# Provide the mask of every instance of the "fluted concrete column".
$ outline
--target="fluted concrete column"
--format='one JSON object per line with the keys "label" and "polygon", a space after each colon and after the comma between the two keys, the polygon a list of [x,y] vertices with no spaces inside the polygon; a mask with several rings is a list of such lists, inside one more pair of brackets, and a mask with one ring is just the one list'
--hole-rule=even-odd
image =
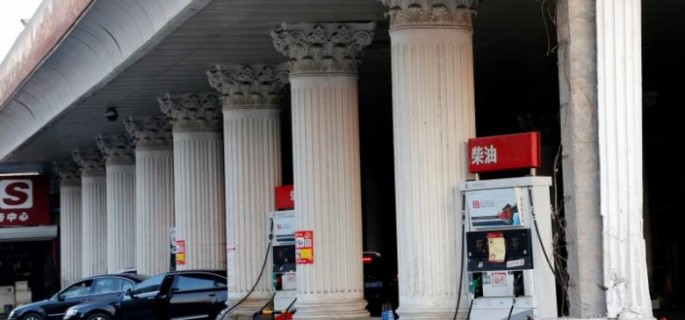
{"label": "fluted concrete column", "polygon": [[81,172],[82,212],[81,234],[82,236],[82,262],[81,273],[83,277],[87,277],[106,273],[107,269],[107,219],[105,161],[98,149],[91,149],[82,151],[76,150],[72,152],[73,158],[79,167]]}
{"label": "fluted concrete column", "polygon": [[223,161],[223,149],[221,121],[221,106],[217,95],[206,93],[187,93],[175,95],[167,95],[159,100],[161,110],[172,120],[173,130],[174,176],[175,218],[177,239],[185,241],[185,264],[177,266],[178,269],[192,269],[203,268],[222,269],[226,267],[224,178]]}
{"label": "fluted concrete column", "polygon": [[137,120],[129,119],[125,122],[126,128],[135,141],[136,170],[135,235],[135,264],[139,273],[153,275],[170,269],[170,254],[169,231],[174,225],[174,191],[173,168],[173,156],[171,126],[167,118],[148,117]]}
{"label": "fluted concrete column", "polygon": [[136,196],[135,183],[135,159],[132,141],[125,133],[105,136],[100,135],[96,140],[98,147],[106,160],[107,204],[107,271],[111,273],[119,271],[126,268],[135,266],[135,200]]}
{"label": "fluted concrete column", "polygon": [[75,163],[66,162],[55,163],[54,168],[59,178],[60,202],[60,269],[61,273],[60,278],[60,287],[63,288],[68,285],[81,278],[82,256],[82,238],[81,234],[82,212],[81,179],[80,173]]}
{"label": "fluted concrete column", "polygon": [[648,280],[643,227],[642,120],[641,0],[602,0],[596,2],[597,18],[597,54],[598,122],[601,211],[602,215],[604,278],[608,317],[623,319],[653,319]]}
{"label": "fluted concrete column", "polygon": [[324,24],[304,24],[284,24],[272,33],[276,49],[289,58],[292,106],[294,184],[297,196],[296,220],[298,230],[312,230],[314,239],[314,263],[297,265],[297,280],[298,292],[295,319],[364,319],[369,317],[363,293],[361,202],[358,114],[357,57],[363,48],[371,43],[375,23]]}
{"label": "fluted concrete column", "polygon": [[[287,80],[287,72],[272,66],[255,65],[253,66],[233,66],[225,68],[217,66],[207,72],[210,84],[223,96],[224,142],[224,157],[226,200],[227,269],[230,276],[228,284],[229,307],[233,305],[245,297],[253,286],[264,260],[265,250],[269,242],[269,212],[275,211],[274,200],[274,188],[281,184],[280,103],[279,98],[283,80]],[[232,312],[233,319],[252,319],[252,315],[261,309],[273,294],[270,273],[271,268],[267,266],[265,273],[247,300]]]}
{"label": "fluted concrete column", "polygon": [[[468,178],[467,140],[475,135],[475,117],[473,73],[472,9],[477,1],[457,0],[382,0],[389,8],[392,64],[393,120],[395,167],[397,236],[400,304],[397,311],[402,319],[449,319],[453,317],[458,296],[459,264],[462,247],[460,219],[461,198],[455,196],[456,186]],[[463,290],[460,308],[466,307],[467,300]]]}

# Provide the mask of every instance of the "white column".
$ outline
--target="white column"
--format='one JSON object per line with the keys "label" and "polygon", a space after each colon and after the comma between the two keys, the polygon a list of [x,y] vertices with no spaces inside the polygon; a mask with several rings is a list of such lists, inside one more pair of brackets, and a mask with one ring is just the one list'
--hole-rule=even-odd
{"label": "white column", "polygon": [[125,268],[135,267],[135,200],[136,196],[135,183],[135,159],[132,140],[124,133],[97,137],[97,144],[106,161],[107,203],[107,271],[111,273],[118,272]]}
{"label": "white column", "polygon": [[604,276],[608,317],[624,319],[653,319],[646,267],[645,244],[643,233],[642,125],[641,30],[641,0],[597,0],[597,44],[598,134],[599,140],[601,209],[603,226]]}
{"label": "white column", "polygon": [[364,319],[369,317],[363,293],[361,202],[358,117],[357,58],[362,48],[370,44],[375,24],[370,23],[328,24],[283,24],[281,28],[272,33],[276,49],[289,57],[292,105],[294,184],[297,196],[296,218],[298,230],[312,230],[314,239],[314,263],[297,265],[297,280],[298,292],[295,319]]}
{"label": "white column", "polygon": [[[274,198],[275,187],[281,184],[280,92],[283,80],[287,80],[287,73],[277,67],[256,65],[254,66],[234,66],[224,69],[218,66],[207,72],[210,83],[223,97],[224,158],[226,197],[226,217],[227,269],[229,274],[228,291],[229,300],[226,305],[232,306],[245,297],[253,286],[258,276],[257,271],[261,269],[269,241],[269,213],[275,211]],[[268,261],[263,275],[249,298],[233,311],[232,315],[249,319],[270,299],[273,293],[270,274],[272,261]]]}
{"label": "white column", "polygon": [[106,189],[105,162],[100,152],[96,149],[82,151],[76,150],[72,153],[74,160],[80,168],[81,172],[82,210],[82,222],[81,226],[82,244],[82,262],[81,273],[82,277],[87,277],[95,275],[103,274],[107,272],[107,222]]}
{"label": "white column", "polygon": [[58,175],[60,184],[60,267],[61,274],[60,279],[60,287],[63,288],[68,285],[81,278],[82,252],[82,238],[81,234],[82,212],[81,179],[80,174],[75,163],[71,162],[65,162],[61,163],[54,163],[55,171]]}
{"label": "white column", "polygon": [[135,263],[138,273],[151,275],[170,270],[170,243],[169,234],[170,228],[174,226],[174,192],[173,169],[173,156],[171,126],[167,118],[150,117],[137,120],[129,119],[125,122],[127,131],[134,138],[136,162],[136,184],[135,189],[137,193],[135,209]]}
{"label": "white column", "polygon": [[[475,136],[475,117],[473,72],[472,7],[476,1],[449,0],[445,1],[382,0],[389,7],[392,69],[397,236],[399,281],[399,307],[397,311],[402,319],[452,319],[458,298],[459,266],[462,251],[461,218],[460,214],[461,198],[454,195],[458,184],[468,179],[468,167],[467,140]],[[462,289],[461,308],[467,307],[467,299]]]}
{"label": "white column", "polygon": [[175,219],[177,239],[185,241],[186,264],[177,266],[178,269],[196,269],[201,268],[222,269],[226,268],[224,179],[223,160],[223,150],[220,101],[216,95],[204,93],[199,94],[188,93],[176,95],[168,95],[159,99],[160,107],[165,114],[172,119],[173,130]]}

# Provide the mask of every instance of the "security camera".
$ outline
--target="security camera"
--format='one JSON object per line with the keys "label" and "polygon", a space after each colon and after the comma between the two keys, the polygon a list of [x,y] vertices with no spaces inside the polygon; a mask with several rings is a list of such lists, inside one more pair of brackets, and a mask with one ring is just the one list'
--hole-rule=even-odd
{"label": "security camera", "polygon": [[108,121],[116,121],[118,117],[118,113],[115,107],[110,107],[106,109],[105,116]]}

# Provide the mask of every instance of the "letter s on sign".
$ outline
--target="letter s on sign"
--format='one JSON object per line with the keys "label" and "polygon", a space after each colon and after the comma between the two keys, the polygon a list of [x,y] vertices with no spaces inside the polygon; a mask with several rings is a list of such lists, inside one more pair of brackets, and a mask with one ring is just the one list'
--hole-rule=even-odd
{"label": "letter s on sign", "polygon": [[15,180],[0,180],[0,209],[27,209],[33,207],[33,184],[31,180],[25,179],[19,179]]}

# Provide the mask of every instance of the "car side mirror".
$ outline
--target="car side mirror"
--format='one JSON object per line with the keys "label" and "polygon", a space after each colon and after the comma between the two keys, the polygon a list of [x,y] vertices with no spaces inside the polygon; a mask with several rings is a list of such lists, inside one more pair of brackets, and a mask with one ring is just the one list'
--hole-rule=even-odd
{"label": "car side mirror", "polygon": [[57,294],[59,295],[56,295],[56,299],[61,302],[62,301],[66,300],[65,299],[65,297],[61,295]]}
{"label": "car side mirror", "polygon": [[126,289],[125,294],[127,296],[129,296],[133,298],[134,296],[131,288],[127,288],[129,289]]}

